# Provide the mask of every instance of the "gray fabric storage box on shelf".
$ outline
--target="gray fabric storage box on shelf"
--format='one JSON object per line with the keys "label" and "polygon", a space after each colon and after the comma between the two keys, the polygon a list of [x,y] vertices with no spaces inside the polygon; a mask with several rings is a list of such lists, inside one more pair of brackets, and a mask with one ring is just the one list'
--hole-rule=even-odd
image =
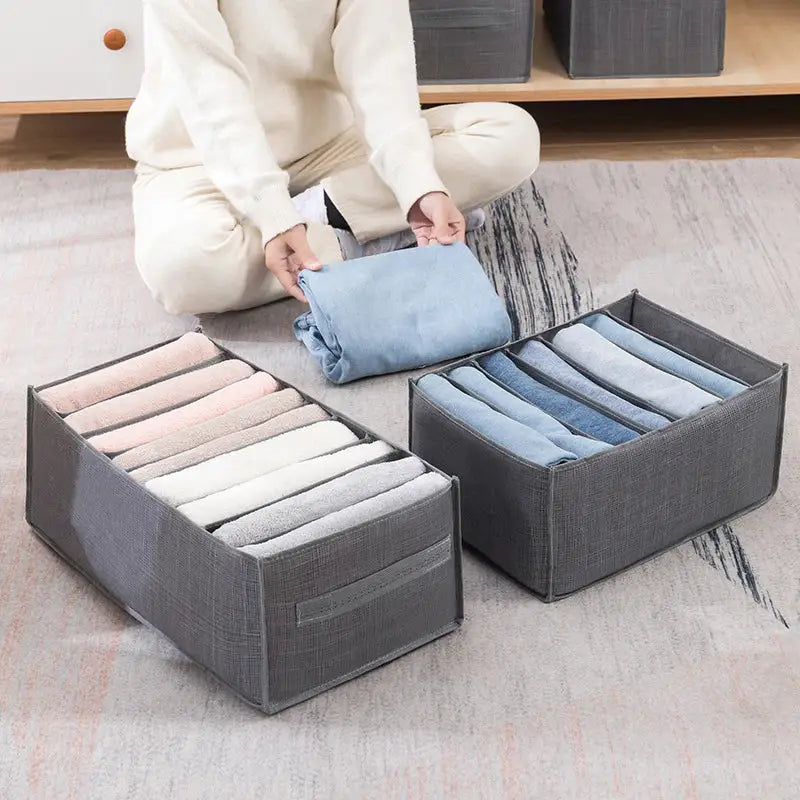
{"label": "gray fabric storage box on shelf", "polygon": [[491,83],[524,82],[530,79],[531,72],[534,18],[534,0],[410,0],[415,42],[418,78],[421,83]]}
{"label": "gray fabric storage box on shelf", "polygon": [[[741,393],[600,454],[546,468],[521,460],[468,429],[423,396],[413,379],[410,384],[410,450],[461,480],[463,539],[545,601],[554,601],[725,522],[765,502],[776,490],[780,461],[788,367],[766,360],[635,293],[600,309],[750,386]],[[497,349],[515,351],[528,339]],[[472,359],[465,359],[435,372],[443,373]],[[564,324],[543,333],[550,339]]]}
{"label": "gray fabric storage box on shelf", "polygon": [[[265,557],[257,557],[226,544],[145,489],[70,428],[38,395],[44,387],[28,389],[28,445],[26,518],[39,537],[129,614],[163,632],[190,658],[207,669],[249,703],[271,714],[385,663],[455,629],[463,619],[457,479],[451,479],[447,489],[425,501],[338,534]],[[377,438],[363,427],[318,403],[360,437]],[[238,357],[216,343],[228,357]]]}
{"label": "gray fabric storage box on shelf", "polygon": [[544,0],[545,19],[561,59],[571,77],[704,76],[717,75],[723,70],[726,12],[726,0]]}

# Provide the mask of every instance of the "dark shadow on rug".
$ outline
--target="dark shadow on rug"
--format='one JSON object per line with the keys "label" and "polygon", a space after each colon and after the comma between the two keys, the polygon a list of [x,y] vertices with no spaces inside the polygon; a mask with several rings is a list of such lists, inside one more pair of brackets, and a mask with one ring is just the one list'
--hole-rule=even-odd
{"label": "dark shadow on rug", "polygon": [[[489,210],[485,229],[470,235],[469,243],[488,272],[499,294],[505,301],[511,317],[516,339],[565,321],[596,306],[590,283],[581,273],[578,259],[561,229],[550,220],[544,200],[532,182],[521,187],[512,194],[494,203]],[[739,584],[752,600],[769,612],[785,627],[789,627],[785,618],[775,606],[768,591],[761,586],[739,538],[729,525],[724,525],[693,540],[691,544],[698,555],[732,582]]]}

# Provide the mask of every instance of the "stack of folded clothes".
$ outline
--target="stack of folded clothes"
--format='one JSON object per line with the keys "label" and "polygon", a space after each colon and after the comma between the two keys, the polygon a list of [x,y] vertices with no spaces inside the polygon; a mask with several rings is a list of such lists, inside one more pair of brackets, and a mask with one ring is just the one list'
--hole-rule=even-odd
{"label": "stack of folded clothes", "polygon": [[512,332],[511,322],[505,307],[478,261],[466,245],[456,243],[448,246],[417,247],[328,265],[317,271],[302,270],[298,281],[309,303],[309,309],[294,321],[295,336],[320,364],[326,377],[334,383],[345,383],[359,378],[429,365],[499,346],[508,342]]}
{"label": "stack of folded clothes", "polygon": [[350,428],[292,388],[283,388],[272,376],[226,354],[201,333],[189,333],[168,344],[42,390],[41,397],[73,429],[145,488],[227,543],[259,556],[304,542],[328,536],[357,524],[412,505],[449,488],[450,482],[414,457],[405,457],[386,442],[360,438]]}
{"label": "stack of folded clothes", "polygon": [[548,467],[600,453],[688,416],[745,390],[747,386],[610,316],[600,312],[558,331],[550,340],[542,335],[513,348],[497,351],[450,370],[445,376],[430,374],[417,381],[419,390],[431,401],[483,438],[530,462]]}

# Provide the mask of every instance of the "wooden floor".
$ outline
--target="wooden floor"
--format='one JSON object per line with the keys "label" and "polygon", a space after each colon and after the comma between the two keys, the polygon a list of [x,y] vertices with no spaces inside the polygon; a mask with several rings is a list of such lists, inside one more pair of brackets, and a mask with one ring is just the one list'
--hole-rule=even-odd
{"label": "wooden floor", "polygon": [[[540,124],[543,159],[556,160],[597,158],[621,160],[632,159],[757,157],[800,157],[800,101],[795,96],[727,99],[566,102],[525,104]],[[0,170],[40,168],[127,168],[131,166],[124,152],[123,113],[101,114],[31,115],[22,117],[0,116]]]}

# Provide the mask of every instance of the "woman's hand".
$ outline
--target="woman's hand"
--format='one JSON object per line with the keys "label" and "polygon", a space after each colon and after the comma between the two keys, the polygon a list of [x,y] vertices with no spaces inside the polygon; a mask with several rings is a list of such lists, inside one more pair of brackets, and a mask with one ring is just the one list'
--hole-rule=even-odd
{"label": "woman's hand", "polygon": [[303,302],[308,302],[297,282],[299,271],[303,269],[319,270],[322,265],[309,246],[307,238],[305,225],[299,224],[276,236],[267,243],[264,250],[266,267],[276,278],[288,294]]}
{"label": "woman's hand", "polygon": [[441,192],[432,192],[425,195],[416,201],[409,212],[408,219],[410,226],[416,237],[418,246],[425,246],[432,243],[451,244],[455,241],[465,242],[465,220],[463,215],[454,204],[449,196]]}

